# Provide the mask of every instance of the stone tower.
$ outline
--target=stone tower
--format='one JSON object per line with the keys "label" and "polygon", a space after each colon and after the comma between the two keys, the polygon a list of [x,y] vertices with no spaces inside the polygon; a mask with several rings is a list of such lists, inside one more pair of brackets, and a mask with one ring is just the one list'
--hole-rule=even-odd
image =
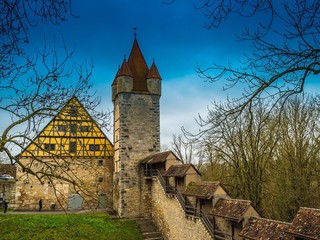
{"label": "stone tower", "polygon": [[146,193],[147,187],[144,182],[139,162],[143,158],[153,153],[160,151],[160,114],[159,103],[161,92],[161,78],[154,61],[149,69],[136,39],[134,41],[128,61],[124,60],[116,75],[112,87],[112,99],[114,106],[114,189],[113,197],[114,209],[118,211],[119,216],[124,217],[136,217],[145,216],[149,205],[148,198]]}

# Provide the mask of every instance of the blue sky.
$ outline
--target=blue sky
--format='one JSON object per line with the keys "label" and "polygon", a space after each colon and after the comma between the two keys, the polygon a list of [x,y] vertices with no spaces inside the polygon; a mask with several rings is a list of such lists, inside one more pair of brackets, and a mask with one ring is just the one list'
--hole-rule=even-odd
{"label": "blue sky", "polygon": [[196,10],[194,6],[195,1],[176,0],[173,4],[166,5],[160,0],[137,0],[133,1],[125,0],[108,1],[100,0],[78,0],[73,2],[73,12],[80,18],[72,18],[58,26],[40,26],[32,31],[30,36],[31,42],[30,47],[32,51],[42,48],[44,37],[49,44],[54,37],[58,43],[63,38],[70,48],[75,47],[75,54],[72,61],[79,63],[86,61],[92,61],[94,66],[92,79],[94,83],[94,88],[102,99],[101,108],[113,110],[111,98],[111,85],[119,65],[122,63],[124,55],[129,55],[133,42],[133,28],[137,27],[137,37],[140,47],[149,66],[154,58],[162,78],[161,117],[161,144],[170,144],[173,133],[178,134],[182,126],[191,131],[197,131],[197,126],[195,120],[199,114],[205,115],[212,101],[224,100],[227,96],[232,97],[241,95],[241,88],[233,89],[227,92],[222,91],[223,82],[213,84],[205,82],[198,77],[194,69],[195,65],[209,66],[215,63],[223,65],[230,63],[234,65],[238,64],[249,47],[247,43],[237,41],[235,35],[245,24],[240,20],[234,22],[230,21],[223,24],[219,30],[209,30],[204,27],[208,20],[204,16],[202,10]]}

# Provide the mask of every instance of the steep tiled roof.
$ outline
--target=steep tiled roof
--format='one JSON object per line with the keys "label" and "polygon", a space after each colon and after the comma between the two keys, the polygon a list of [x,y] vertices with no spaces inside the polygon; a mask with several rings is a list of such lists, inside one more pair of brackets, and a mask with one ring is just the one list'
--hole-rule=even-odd
{"label": "steep tiled roof", "polygon": [[288,230],[288,232],[298,237],[303,237],[309,239],[320,239],[320,209],[302,208],[300,208],[298,212],[295,216],[291,225]]}
{"label": "steep tiled roof", "polygon": [[216,191],[220,185],[220,182],[207,181],[203,181],[201,182],[192,182],[187,186],[185,192],[184,190],[183,195],[190,196],[195,196],[199,198],[207,199],[211,199]]}
{"label": "steep tiled roof", "polygon": [[133,75],[130,69],[126,60],[124,58],[123,64],[122,62],[121,68],[119,65],[119,68],[117,72],[113,82],[112,85],[112,86],[117,85],[117,78],[120,76],[129,76],[133,77]]}
{"label": "steep tiled roof", "polygon": [[124,60],[118,72],[117,71],[117,76],[115,77],[124,76],[133,76],[133,75],[128,64],[125,59]]}
{"label": "steep tiled roof", "polygon": [[154,164],[162,162],[164,162],[168,159],[167,158],[170,154],[171,153],[175,156],[172,151],[166,151],[164,152],[156,153],[148,156],[140,161],[140,163],[149,164]]}
{"label": "steep tiled roof", "polygon": [[154,62],[153,62],[148,73],[147,77],[148,79],[152,78],[161,80],[162,79]]}
{"label": "steep tiled roof", "polygon": [[244,239],[257,240],[276,240],[274,239],[281,240],[294,240],[293,236],[286,232],[290,224],[288,223],[271,220],[267,219],[252,217],[249,222],[242,230],[239,234],[239,236],[243,237]]}
{"label": "steep tiled roof", "polygon": [[199,175],[201,175],[200,174],[196,168],[191,164],[181,164],[177,165],[174,165],[170,166],[168,170],[163,174],[163,176],[170,177],[184,177],[188,171],[190,167],[193,167]]}
{"label": "steep tiled roof", "polygon": [[250,206],[251,202],[247,200],[229,199],[219,199],[215,205],[211,212],[212,215],[227,218],[231,220],[233,220],[240,221],[244,216],[244,215]]}
{"label": "steep tiled roof", "polygon": [[128,64],[132,72],[134,78],[133,89],[135,91],[148,91],[147,85],[147,81],[146,81],[149,70],[143,55],[138,44],[137,40],[135,38],[133,45],[130,55],[129,54]]}

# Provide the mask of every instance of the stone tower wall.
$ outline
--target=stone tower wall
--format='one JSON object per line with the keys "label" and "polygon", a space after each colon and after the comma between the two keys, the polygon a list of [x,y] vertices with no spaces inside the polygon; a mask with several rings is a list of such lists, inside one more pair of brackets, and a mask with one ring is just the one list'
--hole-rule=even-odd
{"label": "stone tower wall", "polygon": [[119,169],[115,171],[115,191],[114,203],[119,215],[123,217],[138,217],[148,215],[150,202],[147,194],[151,190],[145,183],[139,161],[146,156],[160,151],[160,117],[159,102],[160,96],[147,93],[132,93],[119,93],[116,98],[114,103],[117,107],[119,112],[119,124],[116,136],[118,136],[119,165]]}

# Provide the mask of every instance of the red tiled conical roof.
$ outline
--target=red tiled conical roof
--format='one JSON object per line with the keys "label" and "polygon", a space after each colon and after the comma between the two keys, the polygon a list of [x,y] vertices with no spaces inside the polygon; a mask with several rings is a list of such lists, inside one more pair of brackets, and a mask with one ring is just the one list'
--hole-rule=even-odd
{"label": "red tiled conical roof", "polygon": [[150,68],[149,72],[147,76],[148,79],[152,78],[161,80],[162,79],[154,62],[154,60]]}
{"label": "red tiled conical roof", "polygon": [[117,78],[119,76],[129,76],[133,77],[133,75],[128,64],[124,58],[124,60],[121,66],[121,67],[118,72],[117,74]]}
{"label": "red tiled conical roof", "polygon": [[128,61],[128,64],[131,71],[134,79],[133,82],[133,91],[148,91],[147,85],[147,81],[146,81],[149,70],[143,55],[138,44],[137,40],[135,38],[133,45]]}
{"label": "red tiled conical roof", "polygon": [[125,59],[124,59],[122,64],[120,68],[118,70],[114,80],[112,84],[112,86],[117,84],[117,78],[120,76],[129,76],[133,77],[133,75],[128,65],[128,64]]}

